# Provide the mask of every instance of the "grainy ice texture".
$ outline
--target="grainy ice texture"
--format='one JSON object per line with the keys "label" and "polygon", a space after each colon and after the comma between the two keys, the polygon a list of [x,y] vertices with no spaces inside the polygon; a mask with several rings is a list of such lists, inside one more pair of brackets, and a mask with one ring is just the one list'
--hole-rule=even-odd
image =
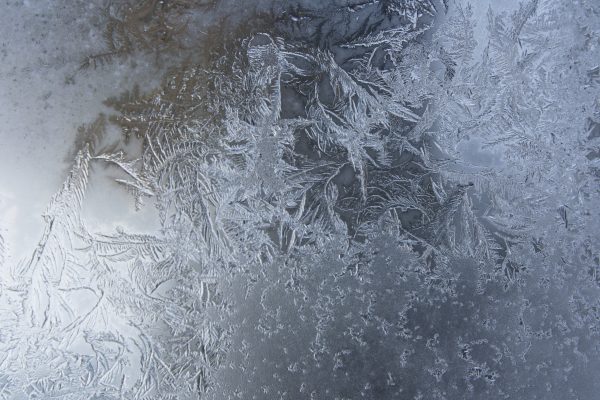
{"label": "grainy ice texture", "polygon": [[[69,84],[119,69],[136,81],[136,60],[153,63],[136,85],[107,99],[105,112],[70,136],[74,149],[70,172],[49,202],[40,239],[31,240],[31,253],[21,260],[12,253],[8,233],[18,228],[18,220],[0,220],[0,399],[439,399],[596,399],[600,388],[600,3],[593,0],[541,0],[470,5],[460,0],[392,0],[315,2],[150,1],[109,3],[94,23],[105,26],[104,42],[84,57]],[[118,217],[99,222],[98,186]],[[160,71],[163,84],[149,87],[148,71]],[[1,159],[3,172],[12,167]]]}

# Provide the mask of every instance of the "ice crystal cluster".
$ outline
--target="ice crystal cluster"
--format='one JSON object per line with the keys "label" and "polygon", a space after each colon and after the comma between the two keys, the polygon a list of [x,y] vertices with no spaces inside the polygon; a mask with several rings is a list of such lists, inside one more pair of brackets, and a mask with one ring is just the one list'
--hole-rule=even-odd
{"label": "ice crystal cluster", "polygon": [[[292,6],[266,26],[246,32],[203,61],[187,61],[167,74],[160,89],[148,92],[138,89],[107,101],[116,114],[90,124],[69,175],[44,214],[46,228],[30,258],[19,262],[4,259],[1,239],[0,334],[0,399],[581,399],[597,399],[600,382],[600,4],[592,0],[538,0],[522,2],[513,12],[495,13],[493,5],[485,18],[476,18],[466,1],[384,0],[331,6],[321,13]],[[152,236],[119,228],[103,233],[90,230],[81,214],[93,165],[108,165],[123,173],[114,190],[128,190],[137,206],[156,208],[161,226]],[[119,144],[99,146],[107,123],[121,128],[124,141],[140,143],[141,153],[131,155]],[[488,27],[486,35],[474,35],[477,24]]]}

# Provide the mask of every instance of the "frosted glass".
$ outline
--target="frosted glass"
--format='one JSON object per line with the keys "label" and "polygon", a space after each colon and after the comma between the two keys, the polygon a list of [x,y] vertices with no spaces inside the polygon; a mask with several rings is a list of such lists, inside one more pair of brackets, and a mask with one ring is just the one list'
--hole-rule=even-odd
{"label": "frosted glass", "polygon": [[480,1],[445,0],[301,1],[156,0],[104,1],[7,1],[1,5],[0,128],[0,399],[564,399],[595,399],[600,388],[600,47],[600,3],[590,0]]}

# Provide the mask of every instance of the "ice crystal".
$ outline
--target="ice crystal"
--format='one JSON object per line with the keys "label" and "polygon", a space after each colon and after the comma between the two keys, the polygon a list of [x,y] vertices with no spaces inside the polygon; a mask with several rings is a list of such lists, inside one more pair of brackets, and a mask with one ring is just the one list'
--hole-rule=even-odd
{"label": "ice crystal", "polygon": [[[233,398],[549,398],[593,398],[597,390],[600,281],[598,170],[600,9],[593,2],[577,1],[577,8],[556,0],[535,0],[522,3],[512,14],[487,12],[488,39],[479,55],[474,11],[467,3],[420,1],[372,1],[345,7],[343,17],[360,14],[361,25],[342,30],[345,37],[324,38],[326,23],[304,9],[305,20],[282,18],[269,32],[254,32],[203,62],[185,63],[167,74],[159,90],[143,94],[139,88],[106,101],[117,113],[110,118],[126,141],[138,141],[142,152],[130,155],[121,144],[99,148],[104,116],[90,126],[69,175],[45,212],[46,230],[29,260],[7,266],[2,283],[0,317],[5,328],[0,335],[0,398],[119,398],[142,399]],[[117,226],[113,232],[91,232],[81,214],[92,164],[112,165],[124,175],[116,181],[131,193],[138,208],[155,207],[161,226],[154,234],[133,233]],[[146,33],[124,28],[112,19],[112,50],[117,36],[127,46],[129,34],[146,41]],[[148,15],[170,7],[180,7],[179,2],[149,2]],[[299,22],[319,28],[298,41]]]}

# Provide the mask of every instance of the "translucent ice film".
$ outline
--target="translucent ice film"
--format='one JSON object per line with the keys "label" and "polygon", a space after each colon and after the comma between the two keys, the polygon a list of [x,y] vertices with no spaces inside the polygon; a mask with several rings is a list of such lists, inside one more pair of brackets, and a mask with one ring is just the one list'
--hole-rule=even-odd
{"label": "translucent ice film", "polygon": [[600,3],[596,0],[326,0],[5,0],[0,7],[0,399],[133,400],[322,400],[599,399],[600,394]]}

